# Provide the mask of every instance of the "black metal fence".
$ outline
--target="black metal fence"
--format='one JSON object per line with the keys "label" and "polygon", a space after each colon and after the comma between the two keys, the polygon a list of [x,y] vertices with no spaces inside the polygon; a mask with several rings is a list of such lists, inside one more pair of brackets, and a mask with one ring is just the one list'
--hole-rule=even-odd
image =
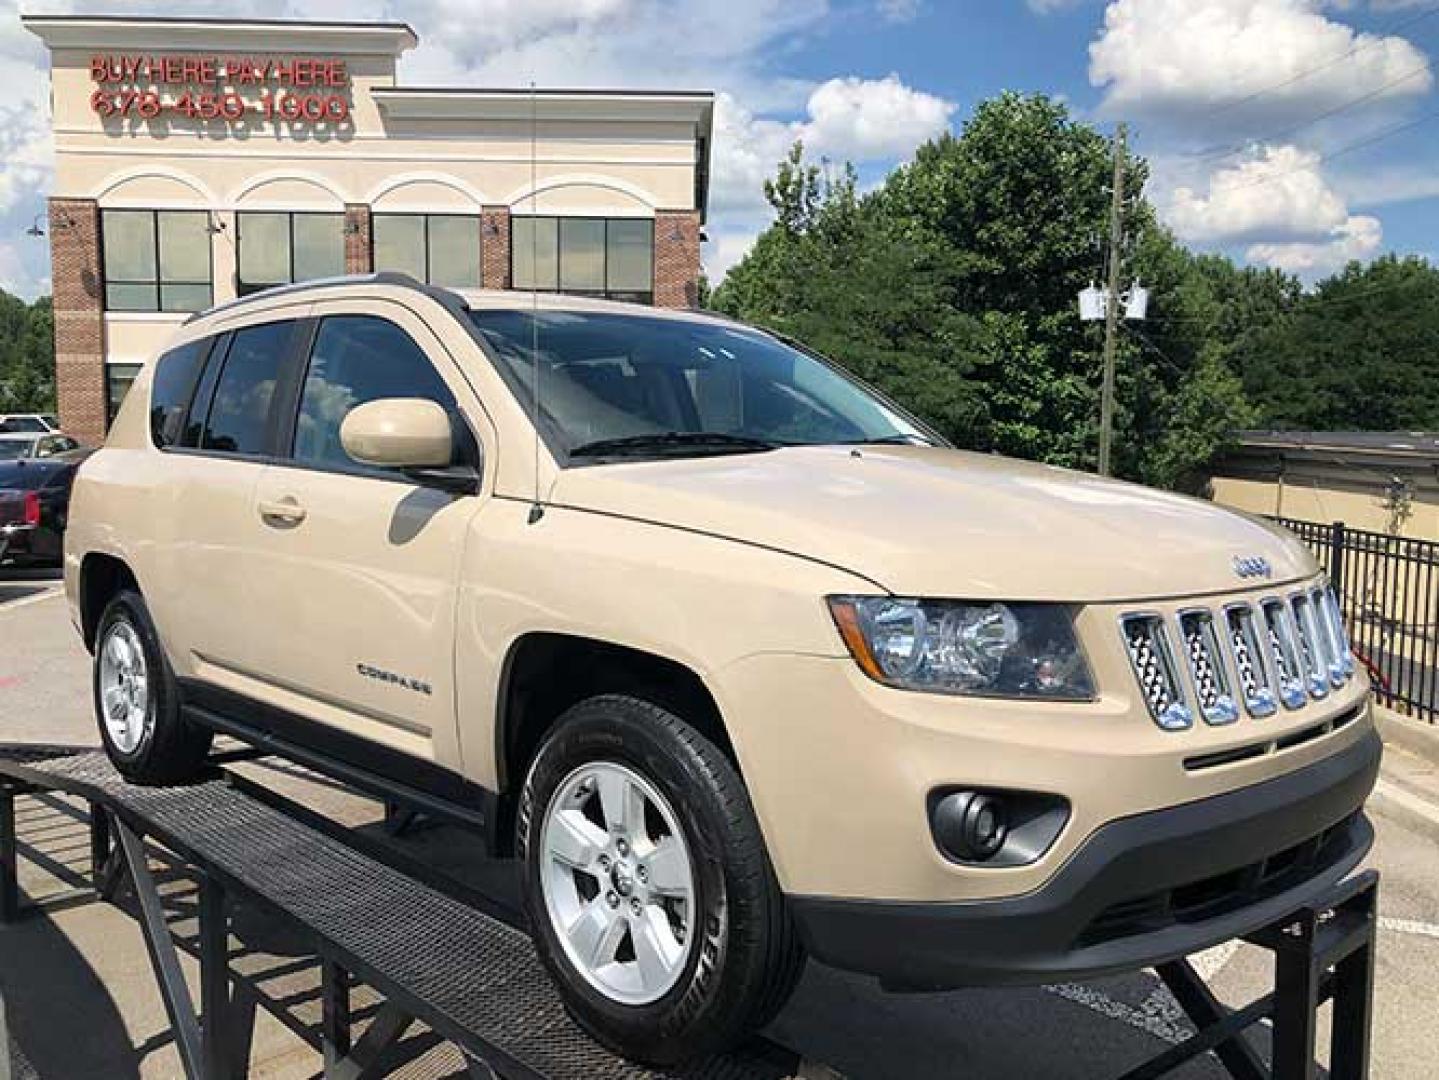
{"label": "black metal fence", "polygon": [[1370,668],[1380,702],[1433,723],[1439,722],[1439,542],[1354,529],[1341,522],[1327,524],[1282,518],[1277,520],[1304,540],[1326,569],[1340,599],[1355,651]]}

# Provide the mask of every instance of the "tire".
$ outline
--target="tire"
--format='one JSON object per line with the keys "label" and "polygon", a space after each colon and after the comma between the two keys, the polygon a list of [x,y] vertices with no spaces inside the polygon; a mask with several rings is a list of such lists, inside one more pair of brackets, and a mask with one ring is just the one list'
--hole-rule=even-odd
{"label": "tire", "polygon": [[[130,782],[159,785],[179,783],[195,778],[201,771],[212,741],[212,732],[186,722],[180,714],[177,684],[141,594],[128,588],[117,593],[103,611],[95,636],[92,677],[93,706],[105,751],[119,772]],[[107,700],[111,711],[107,719]]]}
{"label": "tire", "polygon": [[[536,755],[522,791],[516,828],[525,906],[539,954],[577,1021],[604,1045],[631,1059],[663,1067],[726,1049],[771,1020],[787,1000],[802,972],[804,957],[770,864],[746,790],[733,765],[715,745],[674,714],[635,697],[607,695],[584,700],[562,715]],[[614,828],[615,804],[628,807],[627,820]],[[580,955],[608,957],[611,962],[580,965]]]}

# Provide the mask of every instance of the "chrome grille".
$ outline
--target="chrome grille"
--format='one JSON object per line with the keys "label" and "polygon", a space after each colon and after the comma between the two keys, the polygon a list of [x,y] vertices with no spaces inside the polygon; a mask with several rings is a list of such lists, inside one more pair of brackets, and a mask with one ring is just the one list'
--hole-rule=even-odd
{"label": "chrome grille", "polygon": [[1329,689],[1327,646],[1321,630],[1316,611],[1308,594],[1300,593],[1290,598],[1301,662],[1307,679],[1309,692],[1316,699],[1325,697]]}
{"label": "chrome grille", "polygon": [[1168,730],[1176,730],[1190,727],[1192,719],[1172,653],[1163,619],[1156,615],[1138,614],[1123,617],[1121,623],[1129,658],[1152,716],[1158,725]]}
{"label": "chrome grille", "polygon": [[1267,642],[1261,637],[1254,609],[1248,604],[1231,605],[1225,612],[1230,648],[1235,664],[1246,709],[1252,716],[1261,717],[1272,715],[1278,707],[1265,657]]}
{"label": "chrome grille", "polygon": [[1331,681],[1337,687],[1353,675],[1356,665],[1338,601],[1332,587],[1327,587],[1316,591],[1333,650],[1331,657]]}
{"label": "chrome grille", "polygon": [[1302,706],[1307,698],[1301,661],[1296,644],[1292,611],[1282,600],[1271,598],[1263,601],[1261,605],[1280,699],[1287,708],[1296,709]]}
{"label": "chrome grille", "polygon": [[[1272,715],[1281,701],[1287,709],[1300,709],[1312,698],[1319,699],[1342,687],[1353,675],[1356,667],[1333,590],[1321,582],[1287,597],[1270,596],[1253,603],[1240,601],[1216,610],[1200,607],[1184,609],[1173,617],[1141,611],[1122,615],[1120,623],[1128,657],[1152,717],[1161,728],[1177,730],[1191,727],[1195,710],[1210,725],[1228,724],[1238,719],[1240,701],[1249,715],[1258,719]],[[1170,631],[1178,631],[1178,652],[1171,645]]]}
{"label": "chrome grille", "polygon": [[1229,675],[1224,664],[1212,616],[1208,610],[1198,609],[1181,613],[1179,618],[1180,630],[1194,688],[1196,701],[1200,714],[1209,724],[1218,725],[1232,722],[1238,718],[1238,710],[1230,684]]}

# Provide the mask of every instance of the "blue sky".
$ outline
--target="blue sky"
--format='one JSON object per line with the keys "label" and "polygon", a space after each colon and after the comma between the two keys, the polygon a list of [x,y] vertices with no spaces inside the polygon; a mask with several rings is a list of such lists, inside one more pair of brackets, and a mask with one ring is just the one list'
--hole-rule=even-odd
{"label": "blue sky", "polygon": [[[978,101],[1007,89],[1062,95],[1077,116],[1109,129],[1118,118],[1129,121],[1137,147],[1154,166],[1148,195],[1185,243],[1257,264],[1284,267],[1312,280],[1354,258],[1369,259],[1387,251],[1439,256],[1439,94],[1430,55],[1439,49],[1439,0],[636,0],[252,0],[244,4],[186,0],[91,3],[33,0],[23,10],[223,16],[407,19],[423,43],[401,63],[401,78],[410,84],[705,87],[719,93],[707,269],[717,279],[769,221],[760,186],[792,139],[802,136],[816,156],[855,161],[866,184],[876,182],[928,137],[961,126]],[[45,244],[23,236],[48,189],[50,161],[44,52],[18,24],[16,0],[0,0],[0,76],[16,93],[0,117],[0,286],[29,296],[48,288]]]}

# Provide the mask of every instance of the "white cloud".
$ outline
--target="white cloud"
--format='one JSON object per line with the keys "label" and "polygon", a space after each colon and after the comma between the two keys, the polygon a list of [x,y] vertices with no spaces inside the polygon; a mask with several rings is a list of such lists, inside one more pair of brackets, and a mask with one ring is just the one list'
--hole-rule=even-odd
{"label": "white cloud", "polygon": [[1310,279],[1338,270],[1353,260],[1366,261],[1378,254],[1382,244],[1382,226],[1378,219],[1371,216],[1358,215],[1350,217],[1335,230],[1331,239],[1320,242],[1263,243],[1252,245],[1245,253],[1249,260],[1298,274]]}
{"label": "white cloud", "polygon": [[1039,14],[1047,14],[1065,8],[1076,6],[1082,0],[1026,0],[1026,5],[1033,11]]}
{"label": "white cloud", "polygon": [[819,152],[863,162],[906,155],[921,143],[945,130],[956,106],[936,96],[907,87],[895,73],[877,81],[854,78],[832,79],[818,87],[810,96],[807,107],[810,119],[804,127],[805,142]]}
{"label": "white cloud", "polygon": [[559,31],[580,31],[605,21],[625,18],[642,5],[635,0],[528,0],[520,4],[511,0],[407,0],[403,5],[404,17],[416,25],[425,27],[426,35],[464,61],[478,61],[487,53]]}
{"label": "white cloud", "polygon": [[922,0],[877,0],[876,9],[881,18],[886,22],[897,23],[911,22],[918,17],[923,6]]}
{"label": "white cloud", "polygon": [[1161,205],[1162,216],[1182,239],[1191,243],[1209,245],[1244,244],[1246,260],[1301,274],[1310,279],[1338,268],[1353,259],[1369,259],[1379,252],[1384,234],[1379,220],[1371,216],[1351,214],[1345,198],[1322,176],[1320,155],[1291,146],[1263,147],[1250,159],[1212,173],[1202,191],[1180,184]]}
{"label": "white cloud", "polygon": [[816,161],[822,156],[864,164],[885,163],[908,157],[920,143],[944,131],[955,108],[952,103],[908,87],[894,74],[880,80],[832,79],[816,88],[807,100],[805,118],[787,121],[755,115],[729,93],[719,93],[716,102],[711,188],[711,211],[719,220],[714,242],[706,252],[706,268],[714,284],[741,258],[771,217],[762,187],[796,140],[803,140],[809,160]]}
{"label": "white cloud", "polygon": [[1364,34],[1325,16],[1320,0],[1113,0],[1106,9],[1104,30],[1090,48],[1090,83],[1105,90],[1104,109],[1111,115],[1169,116],[1192,124],[1254,92],[1267,91],[1242,107],[1226,109],[1221,119],[1230,132],[1289,119],[1304,119],[1371,93],[1377,102],[1426,94],[1435,82],[1426,55],[1402,37]]}
{"label": "white cloud", "polygon": [[731,229],[714,233],[711,239],[703,245],[702,260],[705,273],[711,285],[717,285],[734,265],[741,261],[755,242],[759,229]]}
{"label": "white cloud", "polygon": [[717,95],[714,124],[714,144],[712,153],[711,206],[714,211],[756,211],[764,208],[763,185],[796,137],[796,125],[780,121],[756,117],[727,92]]}
{"label": "white cloud", "polygon": [[1231,168],[1220,169],[1209,177],[1207,190],[1199,193],[1187,186],[1178,187],[1169,200],[1165,218],[1182,238],[1195,242],[1226,241],[1256,237],[1291,239],[1311,239],[1329,234],[1347,220],[1346,203],[1328,185],[1319,171],[1319,155],[1293,146],[1264,147],[1258,155]]}
{"label": "white cloud", "polygon": [[1382,167],[1335,177],[1334,186],[1349,202],[1370,207],[1435,198],[1439,198],[1439,172],[1435,168],[1418,165],[1403,165]]}

